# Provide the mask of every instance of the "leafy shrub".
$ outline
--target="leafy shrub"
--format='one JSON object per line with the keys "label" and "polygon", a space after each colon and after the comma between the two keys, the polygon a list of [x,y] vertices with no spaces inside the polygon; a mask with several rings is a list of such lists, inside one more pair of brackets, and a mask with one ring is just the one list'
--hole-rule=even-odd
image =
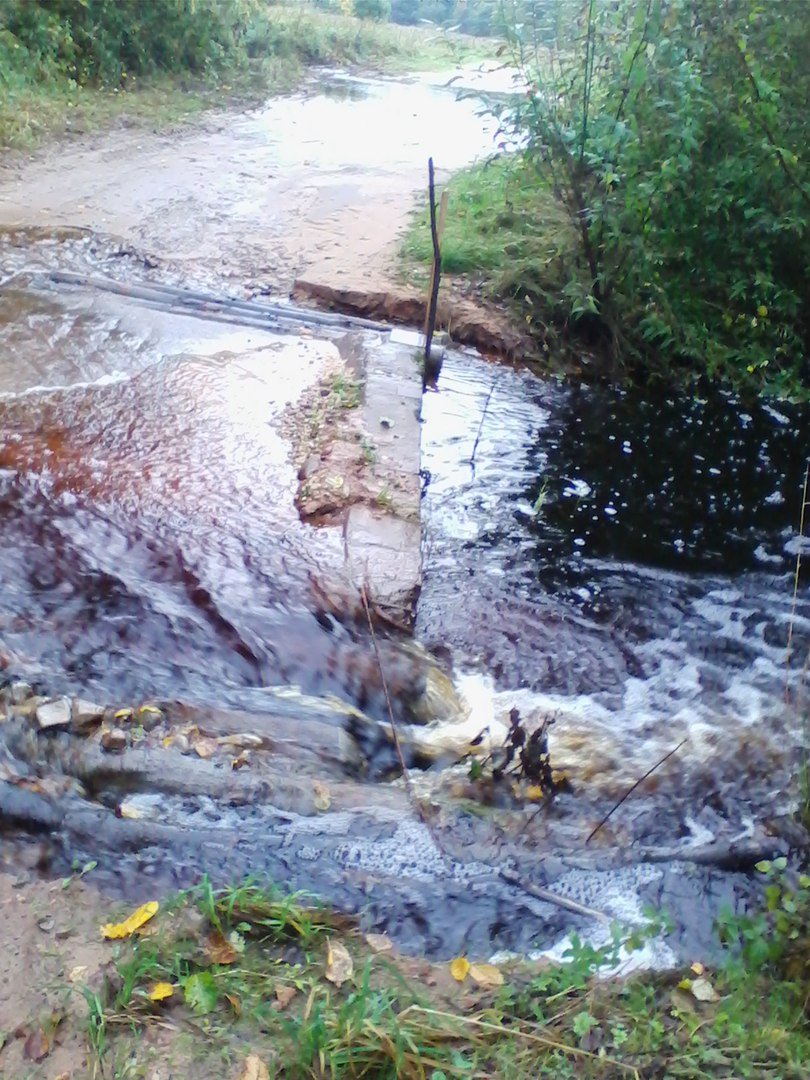
{"label": "leafy shrub", "polygon": [[760,4],[757,0],[561,0],[534,4],[530,19],[523,1],[514,8],[510,34],[515,58],[528,90],[497,110],[534,173],[536,186],[551,190],[565,209],[577,234],[576,254],[561,290],[573,319],[598,330],[616,358],[667,367],[678,366],[753,387],[799,392],[807,379],[810,338],[810,166],[806,150],[810,136],[810,24],[801,5]]}

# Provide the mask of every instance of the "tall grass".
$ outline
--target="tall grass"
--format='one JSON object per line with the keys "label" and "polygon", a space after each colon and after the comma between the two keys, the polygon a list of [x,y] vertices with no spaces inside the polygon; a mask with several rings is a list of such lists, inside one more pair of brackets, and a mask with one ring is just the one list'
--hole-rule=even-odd
{"label": "tall grass", "polygon": [[[567,264],[576,246],[571,223],[549,191],[537,182],[536,174],[521,156],[504,154],[455,174],[448,184],[449,200],[447,221],[442,244],[442,270],[449,275],[464,275],[486,296],[509,300],[523,320],[530,322],[536,315],[535,297],[544,295],[546,318],[561,308],[560,294],[567,276]],[[418,211],[404,240],[402,253],[407,265],[424,264],[432,259],[432,246],[426,209]]]}

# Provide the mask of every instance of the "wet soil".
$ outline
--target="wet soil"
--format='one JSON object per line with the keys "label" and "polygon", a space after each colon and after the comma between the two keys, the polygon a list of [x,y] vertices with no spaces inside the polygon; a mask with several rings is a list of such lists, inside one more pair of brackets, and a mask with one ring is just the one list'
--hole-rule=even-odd
{"label": "wet soil", "polygon": [[187,279],[233,282],[276,295],[288,295],[296,277],[377,288],[392,276],[398,235],[412,211],[417,193],[426,187],[428,153],[434,152],[439,170],[454,170],[491,146],[491,126],[478,117],[475,102],[456,102],[454,90],[441,89],[448,76],[422,76],[408,80],[360,79],[339,73],[318,77],[302,92],[273,100],[248,114],[213,114],[178,134],[119,131],[90,135],[7,160],[0,167],[0,225],[64,225],[116,236],[182,269]]}

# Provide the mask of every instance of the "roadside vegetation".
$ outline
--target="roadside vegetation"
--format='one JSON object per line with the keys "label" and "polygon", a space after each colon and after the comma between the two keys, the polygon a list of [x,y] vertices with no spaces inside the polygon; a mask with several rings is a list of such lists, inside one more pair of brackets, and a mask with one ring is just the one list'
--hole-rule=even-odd
{"label": "roadside vegetation", "polygon": [[[386,935],[363,934],[350,920],[254,883],[216,891],[206,882],[159,908],[151,903],[101,931],[110,941],[111,960],[101,978],[81,991],[88,1005],[89,1076],[140,1077],[155,1068],[185,1068],[200,1078],[232,1076],[245,1080],[279,1077],[473,1078],[578,1077],[770,1077],[788,1080],[806,1076],[810,1039],[806,1016],[808,878],[788,884],[782,862],[760,868],[770,881],[767,913],[757,918],[728,918],[720,930],[729,948],[727,961],[712,969],[698,958],[683,971],[596,979],[597,970],[618,964],[620,940],[631,950],[642,942],[616,931],[613,945],[597,950],[573,937],[567,962],[474,963],[463,957],[436,964],[401,956]],[[31,1044],[49,1045],[44,1030]],[[148,1031],[164,1033],[161,1039],[142,1037]]]}
{"label": "roadside vegetation", "polygon": [[298,0],[152,0],[146,5],[133,0],[0,0],[0,145],[29,147],[47,135],[85,131],[121,118],[159,128],[206,108],[245,98],[258,100],[297,85],[306,69],[318,65],[358,65],[391,73],[433,67],[450,67],[467,58],[483,55],[482,46],[435,28],[407,28],[353,16],[351,5],[330,13]]}
{"label": "roadside vegetation", "polygon": [[[500,119],[503,154],[452,181],[445,270],[471,276],[492,296],[506,299],[547,347],[592,348],[608,360],[607,371],[682,378],[707,376],[749,391],[805,396],[810,388],[810,258],[807,237],[810,226],[810,117],[805,106],[810,88],[810,27],[803,4],[760,4],[752,0],[615,0],[546,0],[534,3],[505,0],[510,53],[523,90],[509,99],[487,103]],[[421,222],[407,242],[407,251],[422,259],[428,255],[426,226]]]}

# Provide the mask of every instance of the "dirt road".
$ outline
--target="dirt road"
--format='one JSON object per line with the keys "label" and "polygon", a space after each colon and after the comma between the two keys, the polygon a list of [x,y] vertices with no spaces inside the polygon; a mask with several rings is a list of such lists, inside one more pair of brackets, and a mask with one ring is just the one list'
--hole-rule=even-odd
{"label": "dirt road", "polygon": [[332,285],[381,286],[392,272],[398,238],[425,184],[427,157],[433,154],[441,171],[457,169],[492,147],[491,122],[480,119],[473,101],[457,101],[455,92],[443,86],[447,76],[392,81],[333,74],[313,79],[301,94],[273,100],[254,112],[212,114],[193,126],[173,133],[120,130],[92,135],[13,159],[0,166],[0,225],[78,226],[118,237],[180,268],[189,280],[224,280],[279,294],[288,293],[295,278],[302,275]]}

